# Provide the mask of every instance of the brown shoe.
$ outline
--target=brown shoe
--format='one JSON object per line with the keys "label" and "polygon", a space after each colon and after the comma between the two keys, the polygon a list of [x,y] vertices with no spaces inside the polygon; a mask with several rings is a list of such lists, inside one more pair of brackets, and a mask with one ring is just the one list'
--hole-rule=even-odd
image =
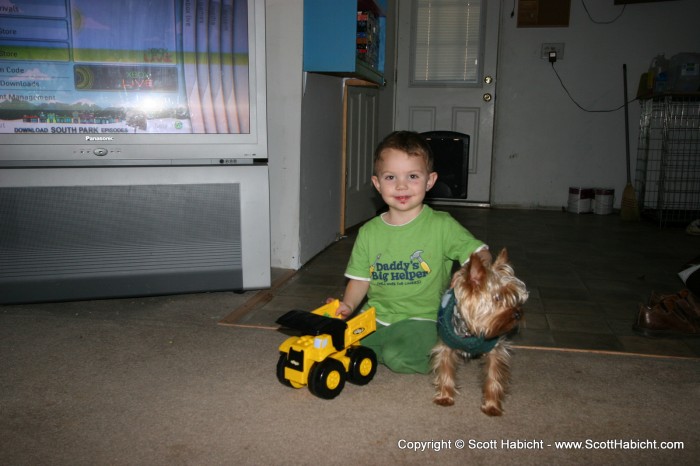
{"label": "brown shoe", "polygon": [[637,333],[649,337],[700,337],[700,300],[691,293],[683,291],[677,295],[670,295],[659,297],[654,297],[655,305],[651,306],[641,305],[633,330]]}
{"label": "brown shoe", "polygon": [[670,300],[674,301],[678,299],[686,299],[690,293],[689,290],[684,288],[678,292],[673,294],[663,294],[653,291],[651,293],[649,301],[649,307],[653,307],[660,303],[660,302]]}
{"label": "brown shoe", "polygon": [[685,300],[687,301],[689,308],[689,313],[692,317],[700,319],[700,297],[693,293],[689,291],[687,296]]}

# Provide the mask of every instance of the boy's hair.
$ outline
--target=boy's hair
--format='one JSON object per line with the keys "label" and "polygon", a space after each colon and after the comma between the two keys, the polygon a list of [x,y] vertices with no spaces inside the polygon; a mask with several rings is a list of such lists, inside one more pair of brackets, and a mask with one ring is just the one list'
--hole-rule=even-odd
{"label": "boy's hair", "polygon": [[433,171],[434,158],[430,147],[426,140],[417,132],[401,130],[403,131],[395,131],[386,136],[378,145],[374,153],[374,168],[375,176],[377,173],[377,167],[381,160],[382,152],[387,149],[393,149],[404,152],[410,156],[415,156],[423,158],[425,160],[428,173]]}

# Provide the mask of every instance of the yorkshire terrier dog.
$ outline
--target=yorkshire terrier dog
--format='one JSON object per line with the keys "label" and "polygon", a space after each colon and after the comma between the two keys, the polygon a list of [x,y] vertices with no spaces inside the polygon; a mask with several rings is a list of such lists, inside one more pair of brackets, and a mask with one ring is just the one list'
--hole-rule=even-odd
{"label": "yorkshire terrier dog", "polygon": [[435,376],[434,382],[437,389],[434,400],[437,405],[453,406],[456,389],[456,367],[460,357],[471,359],[481,355],[485,356],[482,412],[490,416],[502,415],[502,402],[509,376],[509,345],[504,336],[517,327],[523,316],[522,307],[528,297],[528,292],[524,283],[516,277],[508,259],[507,250],[503,249],[491,266],[485,265],[477,255],[472,255],[470,259],[457,273],[453,281],[453,288],[444,294],[438,318],[438,332],[441,339],[432,351],[432,365]]}

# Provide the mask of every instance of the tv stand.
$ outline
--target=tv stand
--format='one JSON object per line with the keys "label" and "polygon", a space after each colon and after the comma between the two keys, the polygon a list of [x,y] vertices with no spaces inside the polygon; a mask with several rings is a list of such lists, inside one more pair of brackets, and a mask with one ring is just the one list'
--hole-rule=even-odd
{"label": "tv stand", "polygon": [[3,169],[0,173],[0,303],[10,303],[72,300],[263,288],[270,286],[269,213],[267,166],[217,166],[213,167],[136,167]]}

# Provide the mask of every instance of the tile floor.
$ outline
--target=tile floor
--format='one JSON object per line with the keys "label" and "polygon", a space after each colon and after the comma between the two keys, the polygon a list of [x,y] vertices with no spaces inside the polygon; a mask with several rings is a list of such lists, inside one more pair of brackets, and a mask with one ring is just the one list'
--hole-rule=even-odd
{"label": "tile floor", "polygon": [[[700,236],[687,235],[683,226],[662,228],[652,221],[623,222],[618,215],[576,214],[554,211],[489,209],[437,206],[438,210],[447,210],[476,236],[487,242],[494,252],[506,246],[517,275],[525,281],[530,291],[530,298],[525,307],[526,323],[513,340],[514,345],[684,357],[700,357],[700,338],[682,339],[653,339],[636,335],[631,328],[637,314],[640,303],[647,302],[651,291],[675,292],[684,287],[677,274],[685,262],[700,254]],[[343,273],[355,237],[352,231],[347,237],[333,244],[294,274],[278,270],[273,274],[282,283],[267,291],[267,295],[236,320],[236,325],[275,326],[276,317],[291,309],[312,309],[322,304],[327,296],[342,296],[345,281]]]}

